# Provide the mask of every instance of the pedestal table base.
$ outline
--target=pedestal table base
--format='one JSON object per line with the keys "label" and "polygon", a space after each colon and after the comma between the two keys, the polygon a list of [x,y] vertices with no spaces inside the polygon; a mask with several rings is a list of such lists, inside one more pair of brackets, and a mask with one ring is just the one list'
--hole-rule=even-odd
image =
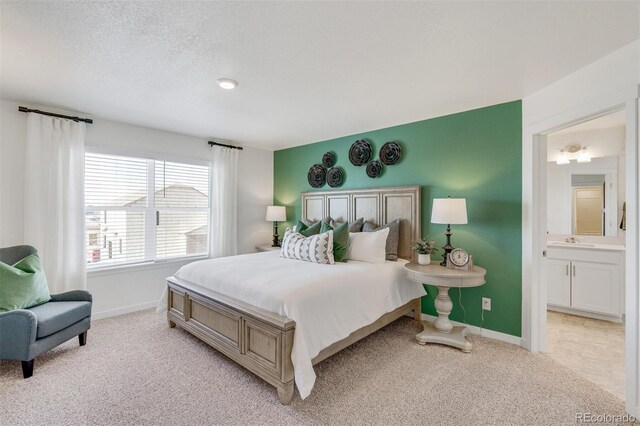
{"label": "pedestal table base", "polygon": [[419,344],[424,345],[427,343],[434,343],[447,345],[459,348],[462,352],[469,353],[472,348],[472,344],[465,338],[469,332],[468,327],[458,326],[454,326],[452,330],[448,333],[442,332],[436,329],[432,323],[424,321],[422,322],[424,329],[421,333],[416,334],[415,338]]}

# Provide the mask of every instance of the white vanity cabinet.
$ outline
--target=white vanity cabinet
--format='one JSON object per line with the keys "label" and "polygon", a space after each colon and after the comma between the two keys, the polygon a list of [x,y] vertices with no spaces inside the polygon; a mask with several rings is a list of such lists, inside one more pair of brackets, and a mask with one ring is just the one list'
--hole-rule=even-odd
{"label": "white vanity cabinet", "polygon": [[571,279],[570,275],[571,261],[552,259],[548,259],[547,264],[547,303],[550,305],[565,307],[571,307]]}
{"label": "white vanity cabinet", "polygon": [[582,246],[576,245],[556,246],[549,243],[547,251],[547,302],[549,309],[585,316],[620,321],[624,312],[624,247],[620,246],[588,245]]}
{"label": "white vanity cabinet", "polygon": [[623,288],[623,284],[620,279],[619,265],[574,261],[572,264],[571,291],[571,305],[573,308],[606,314],[618,316],[622,315],[621,296],[621,291]]}

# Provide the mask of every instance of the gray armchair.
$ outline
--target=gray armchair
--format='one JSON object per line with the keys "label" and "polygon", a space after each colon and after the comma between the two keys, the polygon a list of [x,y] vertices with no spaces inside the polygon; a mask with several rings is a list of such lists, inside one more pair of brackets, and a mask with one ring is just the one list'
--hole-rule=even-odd
{"label": "gray armchair", "polygon": [[[33,373],[34,361],[36,357],[78,335],[80,346],[85,346],[87,337],[87,332],[90,327],[92,300],[91,294],[85,291],[75,290],[51,296],[50,302],[27,309],[22,309],[0,313],[0,359],[7,360],[18,360],[22,362],[23,375],[25,379],[31,377]],[[0,249],[0,261],[12,265],[30,254],[37,253],[35,248],[23,245]]]}

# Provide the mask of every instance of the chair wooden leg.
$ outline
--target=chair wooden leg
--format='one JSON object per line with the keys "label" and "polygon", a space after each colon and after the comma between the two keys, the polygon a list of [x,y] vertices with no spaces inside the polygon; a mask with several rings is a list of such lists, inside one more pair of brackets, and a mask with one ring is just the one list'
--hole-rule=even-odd
{"label": "chair wooden leg", "polygon": [[84,346],[86,344],[87,336],[87,331],[84,332],[78,335],[79,343],[80,346]]}
{"label": "chair wooden leg", "polygon": [[35,359],[31,359],[33,360],[25,361],[21,361],[22,368],[24,380],[32,376],[33,374],[34,363]]}

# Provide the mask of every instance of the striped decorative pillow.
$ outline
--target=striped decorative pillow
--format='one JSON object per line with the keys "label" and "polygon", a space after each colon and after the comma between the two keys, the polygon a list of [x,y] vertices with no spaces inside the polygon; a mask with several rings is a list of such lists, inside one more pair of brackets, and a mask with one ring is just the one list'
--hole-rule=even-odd
{"label": "striped decorative pillow", "polygon": [[324,264],[334,264],[333,245],[333,230],[330,231],[306,237],[299,233],[287,228],[281,247],[281,252],[280,256],[286,258]]}

